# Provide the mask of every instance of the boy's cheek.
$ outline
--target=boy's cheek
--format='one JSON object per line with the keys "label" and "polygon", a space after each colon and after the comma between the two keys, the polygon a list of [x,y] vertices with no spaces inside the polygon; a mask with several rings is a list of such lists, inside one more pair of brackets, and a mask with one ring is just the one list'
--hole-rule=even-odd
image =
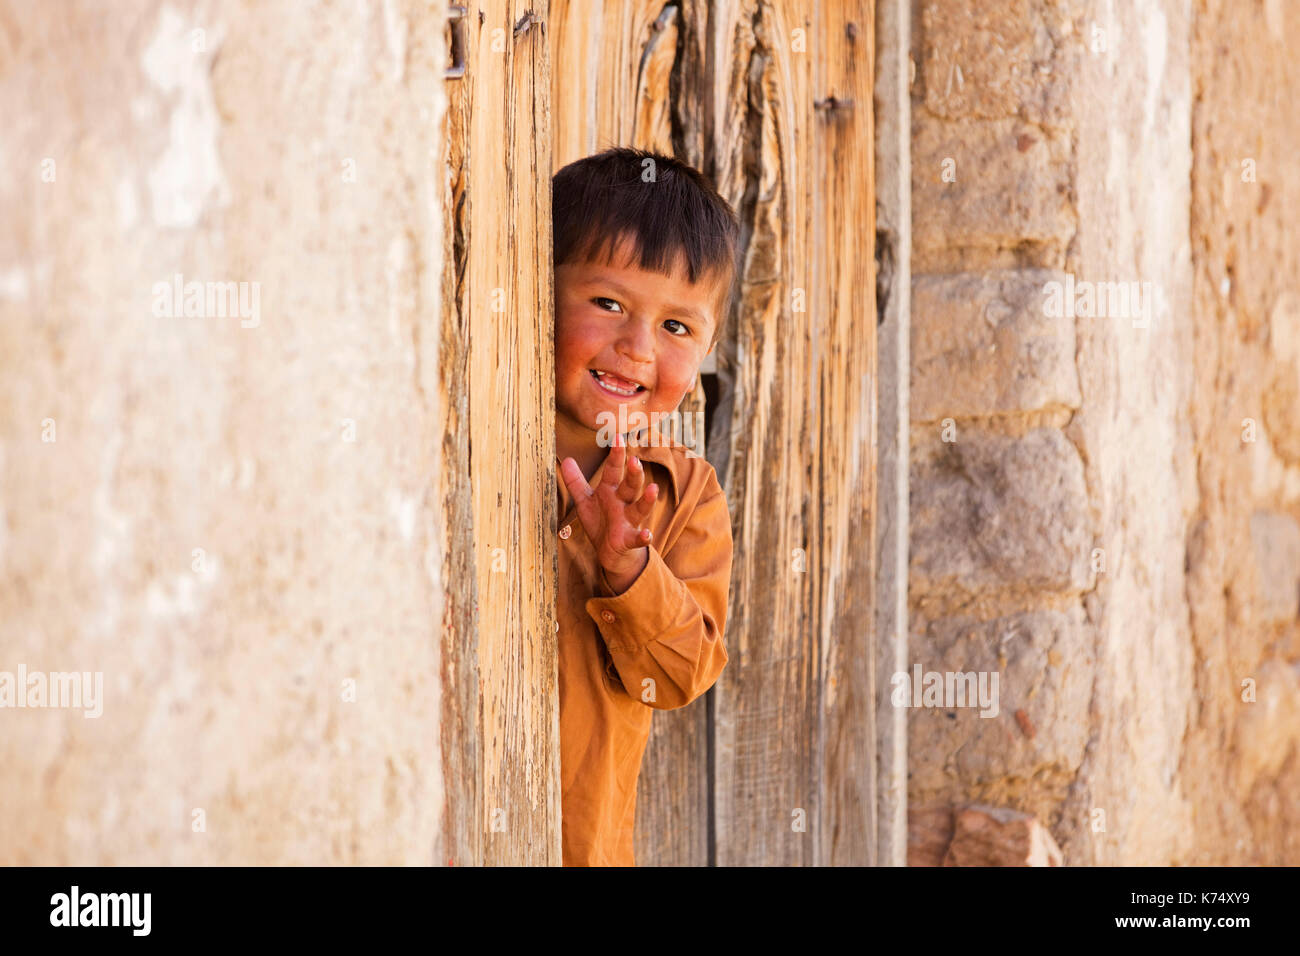
{"label": "boy's cheek", "polygon": [[661,383],[656,396],[657,401],[653,404],[660,406],[660,410],[669,411],[677,409],[682,401],[693,389],[695,379],[693,375],[691,378],[667,383]]}
{"label": "boy's cheek", "polygon": [[557,327],[556,331],[555,354],[555,367],[557,376],[570,376],[578,362],[577,352],[572,334]]}
{"label": "boy's cheek", "polygon": [[699,377],[699,370],[703,361],[702,354],[698,361],[687,362],[677,367],[672,368],[666,376],[661,369],[661,382],[670,386],[674,391],[678,391],[683,398],[694,389]]}
{"label": "boy's cheek", "polygon": [[594,347],[592,331],[585,326],[580,317],[565,314],[561,312],[556,315],[554,334],[556,361],[557,365],[581,363],[584,359],[585,353],[590,353]]}

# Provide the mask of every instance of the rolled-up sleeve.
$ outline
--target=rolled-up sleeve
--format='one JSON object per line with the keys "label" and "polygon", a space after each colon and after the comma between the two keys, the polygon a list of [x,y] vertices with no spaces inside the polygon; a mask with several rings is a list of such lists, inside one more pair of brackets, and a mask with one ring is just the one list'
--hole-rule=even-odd
{"label": "rolled-up sleeve", "polygon": [[615,595],[601,573],[598,595],[586,601],[586,608],[602,636],[624,688],[633,697],[656,709],[675,709],[687,705],[714,684],[728,660],[723,641],[732,559],[732,540],[728,507],[724,495],[720,492],[697,506],[688,524],[665,555],[651,545],[647,565],[626,592]]}

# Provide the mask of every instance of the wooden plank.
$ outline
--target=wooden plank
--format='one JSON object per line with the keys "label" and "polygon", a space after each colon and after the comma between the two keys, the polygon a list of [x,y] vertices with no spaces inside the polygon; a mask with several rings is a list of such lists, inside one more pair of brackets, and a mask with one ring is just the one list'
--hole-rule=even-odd
{"label": "wooden plank", "polygon": [[811,312],[792,312],[796,288],[807,297],[816,277],[810,274],[809,223],[812,214],[810,189],[811,57],[794,53],[786,39],[800,23],[783,4],[749,5],[735,17],[732,43],[713,37],[711,48],[729,50],[729,59],[714,66],[718,98],[714,121],[717,175],[740,214],[746,247],[739,309],[719,358],[719,374],[729,395],[730,430],[725,454],[726,484],[736,543],[727,639],[730,661],[717,687],[715,739],[716,862],[720,865],[812,864],[815,825],[820,807],[814,751],[818,670],[813,593],[820,532],[815,497],[818,425]]}
{"label": "wooden plank", "polygon": [[721,865],[811,865],[868,861],[874,744],[870,651],[875,392],[874,312],[872,247],[874,200],[870,186],[871,8],[775,2],[757,5],[717,20],[736,25],[732,38],[710,37],[704,49],[731,51],[731,66],[701,70],[715,78],[712,124],[717,178],[740,209],[747,243],[740,318],[719,359],[730,425],[726,449],[712,449],[724,470],[737,544],[727,642],[732,659],[719,684],[715,729],[716,860]]}
{"label": "wooden plank", "polygon": [[877,555],[873,662],[876,672],[876,866],[907,866],[907,777],[906,754],[907,710],[891,706],[892,674],[908,670],[908,552],[909,544],[908,481],[910,433],[910,265],[911,231],[910,92],[911,4],[902,0],[884,0],[876,5],[875,37],[872,46],[876,58],[873,88],[873,184],[876,192],[877,332],[877,452],[876,529]]}
{"label": "wooden plank", "polygon": [[553,162],[556,170],[573,161],[613,146],[630,146],[671,152],[671,127],[666,109],[668,82],[676,47],[676,8],[651,0],[633,0],[613,5],[594,0],[552,0],[551,56],[557,66],[553,76]]}
{"label": "wooden plank", "polygon": [[467,674],[461,674],[453,709],[478,721],[477,748],[461,751],[476,758],[481,780],[476,823],[479,840],[475,861],[487,864],[558,864],[561,859],[554,591],[556,578],[550,189],[549,57],[545,38],[548,4],[490,0],[473,9],[465,24],[467,76],[449,84],[450,164],[454,172],[449,206],[455,274],[454,311],[446,314],[444,332],[451,339],[448,393],[463,398],[459,431],[448,439],[469,469],[454,482],[453,494],[469,493],[469,509],[460,504],[456,520],[472,522],[472,530],[457,528],[457,539],[470,545],[452,559],[469,595],[474,588],[476,606],[456,605],[448,621],[451,662],[478,666],[477,698]]}
{"label": "wooden plank", "polygon": [[815,88],[823,104],[811,129],[814,196],[813,236],[814,314],[820,317],[819,343],[821,545],[816,588],[822,660],[819,763],[823,812],[818,822],[815,862],[819,865],[862,865],[876,862],[875,813],[876,806],[874,624],[877,379],[873,88],[874,82],[874,12],[871,5],[826,4],[815,20]]}
{"label": "wooden plank", "polygon": [[483,795],[480,748],[480,678],[477,659],[476,609],[478,594],[475,567],[468,421],[470,417],[469,332],[470,315],[463,300],[469,234],[468,201],[469,168],[467,159],[471,101],[465,79],[443,81],[447,96],[444,138],[447,175],[443,201],[444,247],[441,300],[443,304],[439,354],[439,398],[446,415],[440,484],[445,493],[442,509],[445,519],[442,579],[447,583],[442,629],[442,677],[441,740],[448,797],[443,827],[443,853],[437,862],[442,865],[481,865],[484,839]]}

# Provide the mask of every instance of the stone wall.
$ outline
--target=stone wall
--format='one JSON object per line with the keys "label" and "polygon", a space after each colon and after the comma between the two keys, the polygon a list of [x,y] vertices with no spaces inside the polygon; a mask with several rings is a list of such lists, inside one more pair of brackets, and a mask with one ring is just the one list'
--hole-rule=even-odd
{"label": "stone wall", "polygon": [[[1194,266],[1192,322],[1196,344],[1193,394],[1187,416],[1195,441],[1197,494],[1187,536],[1185,582],[1195,661],[1194,707],[1181,774],[1187,782],[1196,835],[1193,863],[1300,864],[1300,522],[1300,158],[1300,56],[1300,7],[1284,0],[1251,3],[1199,0],[1192,43],[1194,92],[1191,233]],[[1242,701],[1245,680],[1255,683],[1255,703]]]}
{"label": "stone wall", "polygon": [[[1295,771],[1296,707],[1297,476],[1287,458],[1297,386],[1299,318],[1286,291],[1300,245],[1277,211],[1295,194],[1282,165],[1294,154],[1300,121],[1282,111],[1300,89],[1280,36],[1300,37],[1300,11],[1259,3],[1259,17],[1241,18],[1216,3],[937,0],[916,5],[913,165],[911,660],[927,670],[1000,672],[1000,713],[982,718],[975,708],[916,708],[909,713],[909,803],[918,811],[975,802],[1030,812],[1049,827],[1070,865],[1300,860],[1281,838],[1280,804]],[[1254,184],[1234,182],[1237,154],[1267,157]],[[1267,423],[1271,408],[1273,438],[1241,443],[1243,417]],[[1075,301],[1077,310],[1052,309],[1052,283]],[[1256,703],[1240,700],[1245,677],[1256,680]]]}
{"label": "stone wall", "polygon": [[[420,317],[440,315],[441,222],[442,15],[425,4],[331,6],[328,16],[304,17],[280,4],[81,3],[0,7],[0,168],[0,488],[0,671],[102,673],[100,709],[0,709],[0,865],[429,863],[440,856],[439,630],[442,608],[437,334],[420,336]],[[188,282],[248,282],[242,314],[207,299],[169,303],[161,292],[180,274]]]}

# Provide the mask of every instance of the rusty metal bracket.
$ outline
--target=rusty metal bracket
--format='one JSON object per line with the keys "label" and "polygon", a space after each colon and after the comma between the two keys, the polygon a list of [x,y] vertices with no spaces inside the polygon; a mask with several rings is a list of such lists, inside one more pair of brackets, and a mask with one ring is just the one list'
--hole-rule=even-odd
{"label": "rusty metal bracket", "polygon": [[540,26],[544,32],[545,28],[545,21],[537,16],[531,10],[527,10],[514,25],[512,32],[512,39],[517,40],[520,36],[524,34],[535,24]]}
{"label": "rusty metal bracket", "polygon": [[450,50],[452,58],[452,64],[444,73],[445,79],[461,78],[465,75],[466,69],[464,31],[464,23],[467,12],[467,6],[454,4],[448,7],[447,20],[451,27],[451,41]]}

